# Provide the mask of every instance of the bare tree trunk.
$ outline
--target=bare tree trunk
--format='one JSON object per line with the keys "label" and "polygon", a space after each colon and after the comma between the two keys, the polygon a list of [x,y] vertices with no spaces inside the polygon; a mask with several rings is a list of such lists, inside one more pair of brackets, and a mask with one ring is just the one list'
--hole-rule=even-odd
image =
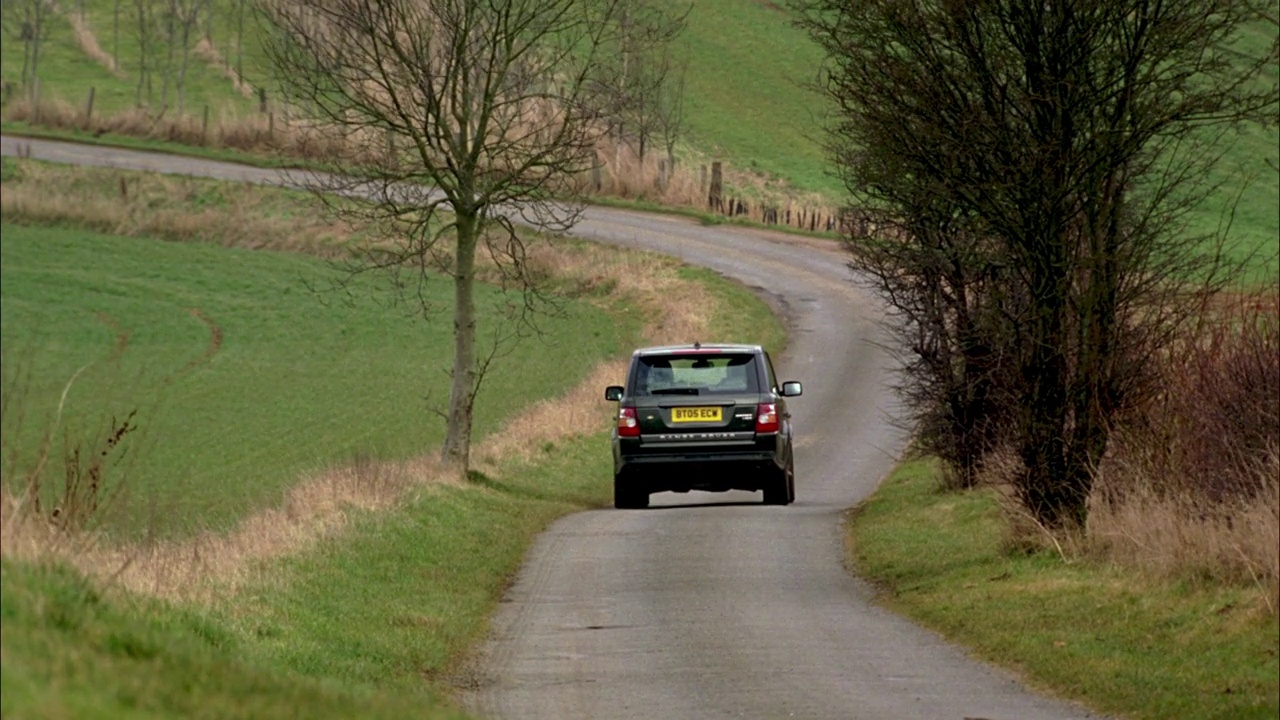
{"label": "bare tree trunk", "polygon": [[464,212],[457,214],[457,241],[454,274],[455,303],[454,320],[455,352],[452,373],[452,383],[447,422],[447,433],[442,453],[445,462],[463,474],[468,471],[473,409],[476,390],[476,314],[474,300],[475,257],[478,241],[478,219],[475,214]]}
{"label": "bare tree trunk", "polygon": [[30,74],[33,86],[38,85],[40,53],[44,31],[45,6],[42,0],[38,0],[35,4],[33,21],[34,29],[32,44]]}
{"label": "bare tree trunk", "polygon": [[29,70],[29,65],[31,45],[31,41],[24,36],[23,41],[23,58],[20,76],[24,92],[29,95],[30,91]]}
{"label": "bare tree trunk", "polygon": [[174,5],[181,8],[183,14],[178,18],[180,25],[181,48],[180,61],[176,83],[177,106],[180,116],[185,110],[185,82],[188,69],[191,46],[191,38],[199,21],[200,13],[200,6],[197,0],[185,0]]}
{"label": "bare tree trunk", "polygon": [[113,5],[113,45],[112,54],[115,61],[117,70],[122,69],[122,64],[120,58],[119,46],[120,32],[120,10],[121,0],[114,0]]}
{"label": "bare tree trunk", "polygon": [[173,78],[174,60],[174,52],[177,33],[176,21],[177,11],[177,0],[168,0],[167,5],[168,10],[166,20],[165,32],[166,42],[166,53],[161,96],[161,109],[167,109],[169,105],[169,93]]}
{"label": "bare tree trunk", "polygon": [[[150,21],[148,4],[149,0],[134,0],[138,23],[139,63],[138,83],[136,87],[135,100],[136,107],[150,107],[152,97],[150,51]],[[143,98],[144,88],[146,93],[146,102],[144,106]]]}
{"label": "bare tree trunk", "polygon": [[244,15],[245,0],[238,0],[237,7],[237,28],[236,51],[236,74],[242,83],[244,79],[243,60]]}

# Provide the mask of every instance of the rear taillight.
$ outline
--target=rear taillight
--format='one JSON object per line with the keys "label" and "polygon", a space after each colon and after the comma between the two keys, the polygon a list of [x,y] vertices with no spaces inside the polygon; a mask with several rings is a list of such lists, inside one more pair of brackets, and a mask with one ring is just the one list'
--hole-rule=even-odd
{"label": "rear taillight", "polygon": [[779,429],[779,420],[776,405],[775,403],[761,403],[757,406],[755,431],[758,433],[777,432]]}
{"label": "rear taillight", "polygon": [[640,431],[635,408],[631,407],[620,407],[617,422],[617,432],[620,437],[639,437]]}

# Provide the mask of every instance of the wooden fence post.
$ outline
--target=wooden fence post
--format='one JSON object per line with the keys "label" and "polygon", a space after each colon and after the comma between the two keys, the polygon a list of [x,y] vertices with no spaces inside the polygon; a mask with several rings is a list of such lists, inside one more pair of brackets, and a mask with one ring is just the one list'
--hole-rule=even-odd
{"label": "wooden fence post", "polygon": [[712,163],[710,188],[708,194],[708,207],[713,210],[723,213],[724,210],[722,178],[722,165],[720,161],[716,161]]}
{"label": "wooden fence post", "polygon": [[84,117],[84,123],[87,129],[91,121],[96,91],[96,87],[91,85],[88,91],[85,108]]}
{"label": "wooden fence post", "polygon": [[201,141],[202,145],[207,145],[208,141],[209,109],[209,107],[206,103],[203,107],[202,116],[202,124]]}

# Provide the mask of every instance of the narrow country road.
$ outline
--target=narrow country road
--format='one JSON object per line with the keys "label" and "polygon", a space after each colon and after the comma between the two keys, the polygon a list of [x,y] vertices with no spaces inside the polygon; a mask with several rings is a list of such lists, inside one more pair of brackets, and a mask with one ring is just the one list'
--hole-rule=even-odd
{"label": "narrow country road", "polygon": [[[506,719],[595,719],[758,718],[1051,720],[1092,717],[1086,710],[1031,693],[1009,675],[967,658],[962,650],[874,605],[874,591],[843,568],[842,513],[872,492],[903,447],[906,437],[889,422],[898,410],[887,387],[889,359],[877,345],[876,304],[854,287],[841,255],[823,242],[725,226],[707,227],[679,218],[592,207],[574,233],[585,238],[666,253],[715,270],[761,290],[785,316],[790,330],[789,349],[777,360],[780,375],[805,382],[805,394],[792,404],[797,436],[796,503],[789,507],[762,506],[754,493],[655,495],[650,510],[584,512],[560,520],[539,538],[493,621],[493,630],[479,654],[465,702],[480,715]],[[133,151],[4,137],[0,152],[46,160],[277,184],[288,181],[280,171]]]}

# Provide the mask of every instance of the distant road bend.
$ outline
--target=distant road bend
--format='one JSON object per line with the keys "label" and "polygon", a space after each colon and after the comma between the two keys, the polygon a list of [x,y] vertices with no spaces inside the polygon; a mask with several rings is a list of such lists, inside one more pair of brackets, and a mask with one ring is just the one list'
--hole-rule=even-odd
{"label": "distant road bend", "polygon": [[[656,495],[648,511],[587,511],[560,520],[539,538],[495,618],[465,701],[472,710],[493,718],[532,719],[825,718],[879,720],[1060,720],[1093,717],[1082,708],[1032,694],[1010,675],[968,658],[962,650],[873,604],[874,591],[843,568],[841,513],[870,494],[892,466],[906,439],[886,421],[898,411],[887,387],[889,358],[877,347],[876,302],[855,289],[840,253],[820,242],[735,227],[704,227],[684,219],[592,206],[573,233],[584,238],[667,253],[761,289],[784,314],[790,328],[789,346],[777,361],[783,376],[805,382],[805,396],[795,399],[797,503],[789,507],[762,506],[753,493]],[[3,136],[0,152],[42,160],[287,185],[284,172],[192,158]]]}

